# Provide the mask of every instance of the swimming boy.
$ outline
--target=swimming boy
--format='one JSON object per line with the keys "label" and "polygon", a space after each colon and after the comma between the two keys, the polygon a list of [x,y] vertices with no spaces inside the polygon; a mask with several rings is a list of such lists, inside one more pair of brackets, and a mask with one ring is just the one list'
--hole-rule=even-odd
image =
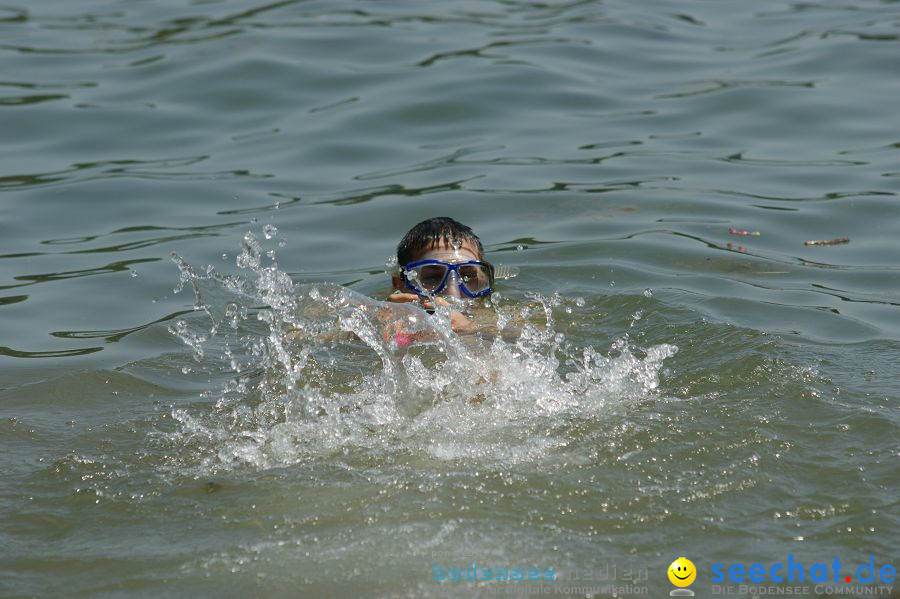
{"label": "swimming boy", "polygon": [[[494,267],[483,259],[484,250],[480,240],[468,227],[448,217],[437,217],[420,222],[406,233],[397,248],[398,269],[392,277],[393,292],[386,300],[395,303],[416,303],[429,312],[450,306],[450,322],[452,330],[457,333],[491,332],[496,330],[496,315],[487,310],[476,312],[460,305],[467,299],[478,301],[491,295],[494,283]],[[397,348],[404,348],[414,342],[435,339],[435,332],[414,323],[422,323],[411,311],[382,307],[372,310],[373,322],[379,329],[385,343],[395,343]],[[356,335],[349,330],[316,333],[314,338],[331,341]],[[303,330],[292,330],[286,335],[291,342],[306,339],[311,335]]]}
{"label": "swimming boy", "polygon": [[[392,276],[392,285],[395,291],[387,299],[391,302],[420,302],[426,310],[433,310],[435,306],[445,306],[468,299],[477,300],[487,297],[493,291],[494,279],[494,267],[484,260],[484,250],[481,241],[470,228],[448,217],[437,217],[422,221],[409,230],[398,245],[397,254],[398,273]],[[451,310],[451,326],[455,332],[469,332],[475,330],[475,326],[469,318],[457,310]]]}

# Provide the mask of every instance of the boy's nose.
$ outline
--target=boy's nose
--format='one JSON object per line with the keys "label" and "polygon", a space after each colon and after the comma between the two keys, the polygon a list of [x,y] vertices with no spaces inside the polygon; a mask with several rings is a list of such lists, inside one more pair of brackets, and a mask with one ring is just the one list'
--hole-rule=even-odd
{"label": "boy's nose", "polygon": [[442,291],[441,295],[446,296],[457,298],[461,298],[462,296],[460,292],[459,285],[459,281],[456,272],[452,272],[446,283],[445,287]]}

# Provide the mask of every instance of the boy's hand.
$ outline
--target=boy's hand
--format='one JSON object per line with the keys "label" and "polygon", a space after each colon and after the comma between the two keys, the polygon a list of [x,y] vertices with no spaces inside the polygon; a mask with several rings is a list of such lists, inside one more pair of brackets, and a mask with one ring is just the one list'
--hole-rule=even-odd
{"label": "boy's hand", "polygon": [[388,296],[387,301],[390,302],[397,303],[418,302],[419,296],[415,294],[399,292],[400,291],[392,293]]}
{"label": "boy's hand", "polygon": [[[451,328],[456,332],[464,332],[472,329],[472,324],[468,318],[463,314],[455,310],[451,310]],[[419,302],[421,298],[415,294],[399,292],[395,292],[387,297],[388,302],[400,303]],[[421,302],[422,307],[427,310],[434,310],[434,304],[436,304],[441,307],[446,307],[450,305],[447,301],[439,297],[435,297],[433,302],[425,300]]]}
{"label": "boy's hand", "polygon": [[433,311],[435,309],[434,304],[441,307],[447,307],[451,305],[445,300],[439,297],[434,297],[434,303],[415,294],[396,291],[388,296],[387,301],[397,303],[404,303],[419,302],[424,309]]}
{"label": "boy's hand", "polygon": [[[465,315],[460,312],[455,310],[451,310],[451,327],[453,331],[458,333],[473,330],[473,326],[470,320]],[[434,303],[441,307],[448,307],[451,305],[447,301],[440,297],[434,297]],[[429,301],[424,303],[426,309],[433,309],[433,307]]]}

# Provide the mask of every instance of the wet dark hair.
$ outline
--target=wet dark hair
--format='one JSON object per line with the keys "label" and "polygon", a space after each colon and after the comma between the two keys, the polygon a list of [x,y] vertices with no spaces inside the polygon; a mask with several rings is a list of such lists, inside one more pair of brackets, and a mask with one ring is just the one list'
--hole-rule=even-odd
{"label": "wet dark hair", "polygon": [[477,258],[482,261],[484,257],[484,250],[481,241],[469,227],[460,223],[449,217],[436,217],[422,221],[409,230],[400,242],[397,248],[397,262],[401,266],[413,261],[423,252],[442,243],[452,246],[468,244],[474,246],[477,250]]}

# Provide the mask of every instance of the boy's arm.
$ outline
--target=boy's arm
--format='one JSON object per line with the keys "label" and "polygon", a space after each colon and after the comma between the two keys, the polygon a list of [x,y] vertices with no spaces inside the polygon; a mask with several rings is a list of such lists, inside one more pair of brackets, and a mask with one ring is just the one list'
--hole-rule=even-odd
{"label": "boy's arm", "polygon": [[[477,327],[463,314],[455,310],[451,310],[451,327],[454,332],[459,333],[475,332]],[[387,301],[395,303],[406,303],[419,302],[420,299],[418,295],[407,293],[397,291],[388,296]],[[451,305],[441,297],[434,297],[434,303],[441,307],[447,307]],[[422,307],[427,310],[433,310],[434,306],[431,301],[422,301]]]}
{"label": "boy's arm", "polygon": [[313,334],[301,329],[294,329],[289,331],[285,334],[285,338],[291,342],[303,342],[314,341],[328,343],[334,343],[338,341],[353,339],[356,335],[350,331],[329,331]]}

